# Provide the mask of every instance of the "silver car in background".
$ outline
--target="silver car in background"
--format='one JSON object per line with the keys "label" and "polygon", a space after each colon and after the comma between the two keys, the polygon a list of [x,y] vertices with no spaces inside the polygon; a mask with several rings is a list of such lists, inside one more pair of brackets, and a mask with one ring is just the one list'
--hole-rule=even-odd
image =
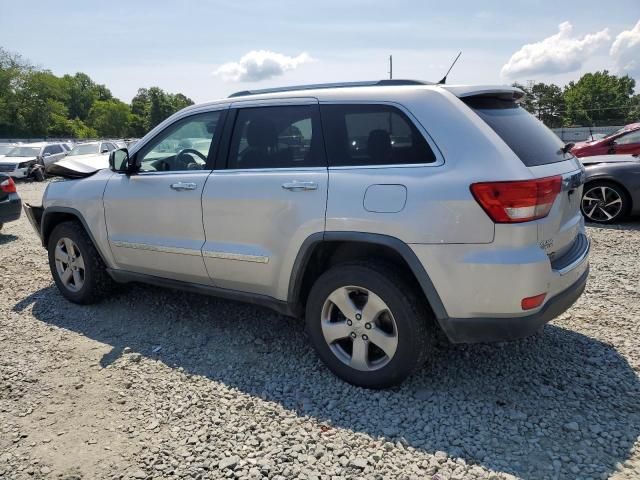
{"label": "silver car in background", "polygon": [[13,147],[3,158],[0,158],[0,172],[4,173],[15,178],[25,178],[36,163],[40,163],[45,168],[49,165],[65,157],[67,152],[62,143],[54,142],[39,142],[22,144]]}

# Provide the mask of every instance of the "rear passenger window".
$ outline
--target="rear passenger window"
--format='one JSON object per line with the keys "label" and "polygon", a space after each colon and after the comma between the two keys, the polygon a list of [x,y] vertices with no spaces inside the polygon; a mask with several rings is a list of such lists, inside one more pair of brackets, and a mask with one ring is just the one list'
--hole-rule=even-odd
{"label": "rear passenger window", "polygon": [[314,105],[304,105],[302,106],[284,106],[245,108],[238,111],[230,146],[227,169],[288,168],[326,166],[323,153],[319,122],[318,107]]}
{"label": "rear passenger window", "polygon": [[355,166],[378,165],[419,164],[431,163],[436,160],[434,153],[425,139],[408,117],[397,108],[387,105],[374,105],[349,104],[345,105],[321,105],[322,121],[329,166]]}

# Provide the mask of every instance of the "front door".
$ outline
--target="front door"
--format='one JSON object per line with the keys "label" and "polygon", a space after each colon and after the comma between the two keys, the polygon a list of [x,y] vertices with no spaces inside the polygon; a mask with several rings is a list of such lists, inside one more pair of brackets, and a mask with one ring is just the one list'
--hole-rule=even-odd
{"label": "front door", "polygon": [[295,258],[304,240],[311,234],[324,231],[328,175],[322,140],[317,99],[296,99],[294,104],[280,105],[233,104],[229,117],[235,120],[229,143],[227,162],[221,169],[216,169],[209,178],[203,194],[203,216],[206,240],[203,250],[204,261],[214,284],[218,287],[266,295],[282,300],[286,299],[289,280]]}
{"label": "front door", "polygon": [[140,165],[140,172],[132,175],[114,174],[109,181],[104,194],[104,207],[109,241],[117,267],[124,270],[195,283],[211,284],[200,252],[205,240],[202,218],[201,197],[207,178],[211,172],[213,156],[223,118],[222,110],[193,115],[176,121],[132,154]]}
{"label": "front door", "polygon": [[613,147],[615,154],[640,154],[640,130],[636,130],[629,133],[623,135],[615,139]]}

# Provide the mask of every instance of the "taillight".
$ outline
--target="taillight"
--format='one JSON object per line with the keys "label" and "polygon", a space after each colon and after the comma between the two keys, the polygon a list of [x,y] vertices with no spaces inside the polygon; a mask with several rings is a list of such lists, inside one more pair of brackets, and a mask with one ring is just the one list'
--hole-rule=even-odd
{"label": "taillight", "polygon": [[10,176],[9,178],[1,182],[0,183],[0,188],[3,192],[8,193],[16,193],[16,187],[14,182],[12,178]]}
{"label": "taillight", "polygon": [[562,176],[553,176],[539,179],[520,181],[487,182],[472,184],[470,188],[474,197],[489,216],[496,223],[518,223],[531,221],[546,217],[549,213],[557,196],[561,189],[562,181]]}

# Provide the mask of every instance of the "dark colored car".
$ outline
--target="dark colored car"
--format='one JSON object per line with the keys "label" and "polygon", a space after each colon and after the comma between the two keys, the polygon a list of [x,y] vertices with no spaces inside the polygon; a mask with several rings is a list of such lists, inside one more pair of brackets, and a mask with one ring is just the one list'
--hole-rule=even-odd
{"label": "dark colored car", "polygon": [[640,159],[637,155],[604,155],[579,158],[586,171],[586,177],[581,204],[582,211],[587,220],[600,223],[613,223],[628,215],[640,214]]}
{"label": "dark colored car", "polygon": [[571,149],[571,153],[578,157],[594,156],[601,155],[627,155],[640,154],[640,122],[628,125],[601,139],[587,142],[582,142],[577,144]]}
{"label": "dark colored car", "polygon": [[4,224],[19,219],[22,205],[20,197],[17,193],[16,186],[12,178],[7,175],[0,174],[0,230]]}

